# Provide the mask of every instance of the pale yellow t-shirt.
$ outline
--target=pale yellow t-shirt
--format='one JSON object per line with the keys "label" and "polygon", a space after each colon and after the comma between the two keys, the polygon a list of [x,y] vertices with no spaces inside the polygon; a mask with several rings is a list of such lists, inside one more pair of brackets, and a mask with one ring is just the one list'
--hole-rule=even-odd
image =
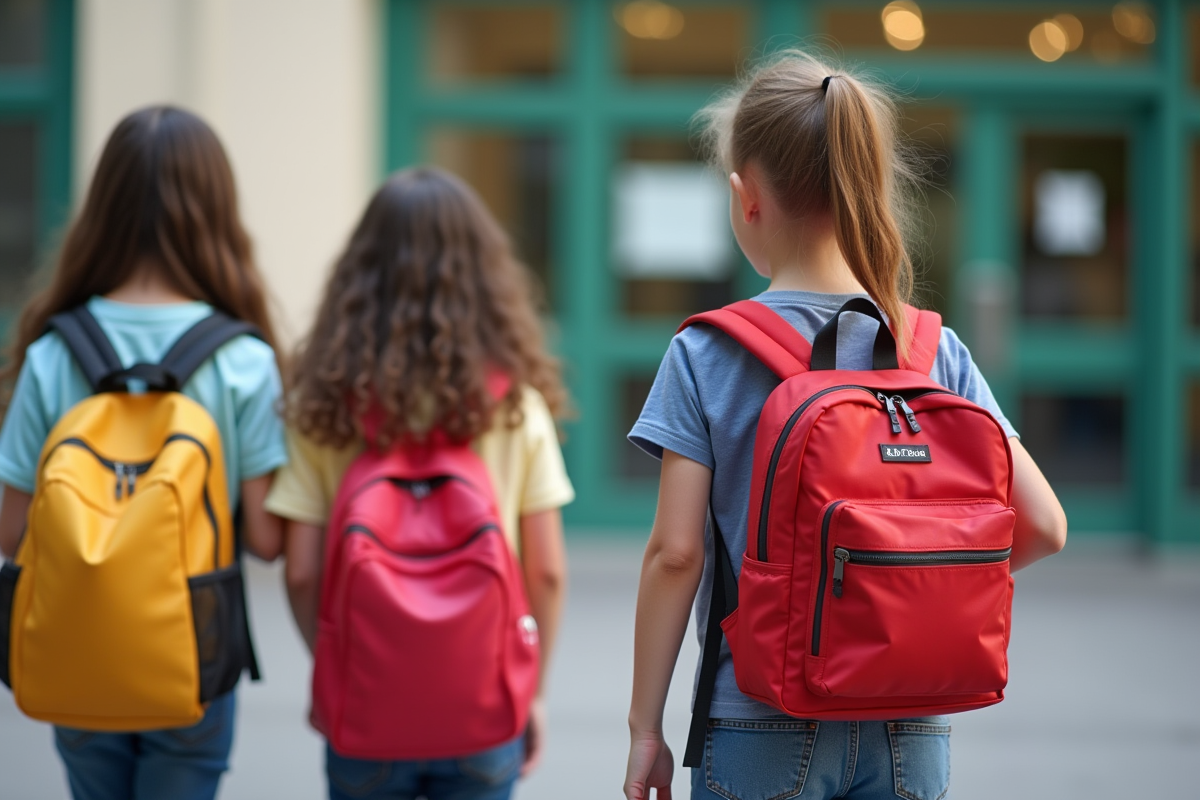
{"label": "pale yellow t-shirt", "polygon": [[[491,429],[473,442],[473,448],[481,457],[489,471],[506,536],[517,549],[519,517],[564,506],[574,500],[574,491],[565,469],[554,421],[542,395],[535,388],[525,386],[521,398],[522,422],[517,428],[509,428],[499,413]],[[287,432],[288,463],[278,470],[265,504],[268,511],[283,518],[320,526],[326,524],[338,488],[345,471],[364,446],[361,442],[339,449],[317,444],[290,428]]]}

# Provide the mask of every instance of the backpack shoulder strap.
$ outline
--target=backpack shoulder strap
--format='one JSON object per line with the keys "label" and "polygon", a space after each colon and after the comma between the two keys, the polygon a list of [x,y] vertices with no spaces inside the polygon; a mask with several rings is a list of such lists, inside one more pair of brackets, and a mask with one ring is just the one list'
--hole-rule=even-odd
{"label": "backpack shoulder strap", "polygon": [[908,354],[900,366],[904,369],[915,371],[925,375],[930,374],[939,349],[942,324],[941,316],[937,312],[926,310],[919,310],[912,306],[905,306],[909,330]]}
{"label": "backpack shoulder strap", "polygon": [[199,367],[223,345],[239,335],[247,334],[265,341],[261,332],[252,324],[232,318],[222,312],[215,311],[183,333],[167,352],[160,363],[161,368],[174,378],[176,386],[181,389]]}
{"label": "backpack shoulder strap", "polygon": [[54,315],[47,321],[47,330],[56,331],[63,339],[74,359],[83,372],[93,392],[100,392],[102,383],[107,376],[121,372],[124,368],[118,355],[100,325],[84,304],[71,310]]}
{"label": "backpack shoulder strap", "polygon": [[698,323],[709,324],[724,332],[740,344],[779,377],[785,379],[808,370],[812,351],[810,343],[784,319],[765,305],[751,300],[743,300],[719,309],[691,316],[682,323],[677,332]]}

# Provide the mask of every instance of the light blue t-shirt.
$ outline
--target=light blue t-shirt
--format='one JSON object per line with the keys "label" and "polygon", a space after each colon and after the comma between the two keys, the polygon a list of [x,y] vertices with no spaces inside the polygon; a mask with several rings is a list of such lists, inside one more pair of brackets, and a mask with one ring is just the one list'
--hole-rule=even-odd
{"label": "light blue t-shirt", "polygon": [[[780,379],[733,339],[709,325],[691,326],[673,338],[641,413],[628,438],[647,453],[661,460],[665,448],[713,469],[711,506],[736,570],[739,574],[746,543],[754,444],[759,412]],[[1016,436],[963,343],[951,329],[944,328],[930,377],[941,385],[991,412],[1010,436]],[[837,309],[854,296],[793,291],[772,291],[753,298],[777,312],[810,341]],[[780,716],[782,712],[743,695],[737,688],[727,642],[723,644],[710,714],[713,718],[752,719]],[[869,370],[877,322],[860,314],[845,314],[838,326],[838,369]],[[713,531],[705,529],[706,556],[704,573],[695,604],[698,635],[703,652],[714,565]]]}
{"label": "light blue t-shirt", "polygon": [[[276,409],[281,393],[281,381],[273,352],[267,344],[251,336],[239,336],[224,345],[194,373],[182,393],[205,406],[218,426],[224,452],[231,504],[236,507],[242,482],[271,472],[287,461],[283,426]],[[55,423],[67,410],[92,393],[86,379],[58,333],[50,332],[29,346],[11,403],[0,429],[0,482],[30,494],[34,491],[41,448]],[[87,306],[110,340],[124,367],[140,362],[157,363],[183,332],[213,312],[209,304],[197,302],[157,305],[126,304],[94,296]]]}

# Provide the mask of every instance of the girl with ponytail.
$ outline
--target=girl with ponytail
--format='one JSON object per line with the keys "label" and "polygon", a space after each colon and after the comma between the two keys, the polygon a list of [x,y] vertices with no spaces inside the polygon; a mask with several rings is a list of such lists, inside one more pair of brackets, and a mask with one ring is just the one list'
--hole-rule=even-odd
{"label": "girl with ponytail", "polygon": [[[910,337],[905,309],[915,283],[906,240],[919,175],[898,139],[895,105],[881,88],[799,51],[786,51],[761,66],[698,115],[712,156],[729,179],[731,224],[740,248],[758,273],[771,280],[768,289],[754,299],[775,311],[810,341],[839,308],[853,297],[866,297],[882,311],[903,351]],[[669,797],[674,764],[661,730],[666,695],[693,601],[702,651],[716,556],[711,524],[722,532],[734,569],[740,569],[745,548],[755,433],[760,411],[779,380],[749,352],[713,327],[697,324],[674,337],[629,440],[662,463],[658,509],[644,559],[637,606],[630,751],[624,791],[629,800]],[[793,718],[738,691],[728,647],[722,646],[701,767],[691,770],[691,798],[938,798],[946,795],[949,778],[949,726],[943,717],[896,721],[818,722]],[[933,380],[989,411],[1009,434],[1013,460],[1012,503],[1018,513],[1010,568],[1018,569],[1057,551],[1065,544],[1066,518],[1052,490],[1021,444],[960,339],[944,327],[930,375]],[[838,328],[838,368],[869,369],[878,322],[861,314],[845,314]]]}

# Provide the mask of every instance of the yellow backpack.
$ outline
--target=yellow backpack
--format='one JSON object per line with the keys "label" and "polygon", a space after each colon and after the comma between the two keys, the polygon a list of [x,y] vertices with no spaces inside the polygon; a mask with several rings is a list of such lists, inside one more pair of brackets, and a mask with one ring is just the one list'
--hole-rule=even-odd
{"label": "yellow backpack", "polygon": [[241,334],[258,335],[254,327],[214,312],[176,341],[161,363],[124,368],[106,336],[86,307],[52,317],[48,327],[60,333],[95,393],[70,409],[55,425],[43,447],[25,534],[15,560],[0,571],[0,678],[12,688],[20,710],[35,719],[88,730],[131,731],[192,725],[202,718],[207,702],[231,690],[246,668],[257,681],[258,670],[249,633],[242,576],[218,428],[206,408],[179,392],[195,370],[226,342]]}

